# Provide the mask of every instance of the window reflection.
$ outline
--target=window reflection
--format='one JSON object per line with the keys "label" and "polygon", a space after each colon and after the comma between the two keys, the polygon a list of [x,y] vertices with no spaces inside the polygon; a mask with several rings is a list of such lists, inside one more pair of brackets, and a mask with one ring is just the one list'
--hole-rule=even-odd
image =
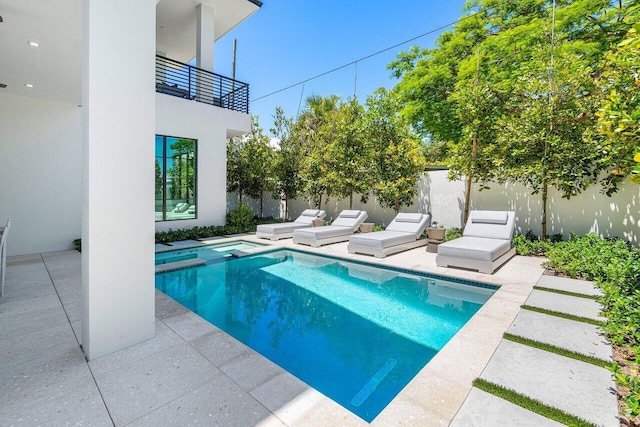
{"label": "window reflection", "polygon": [[155,211],[156,221],[196,219],[196,140],[190,139],[156,135],[156,206]]}

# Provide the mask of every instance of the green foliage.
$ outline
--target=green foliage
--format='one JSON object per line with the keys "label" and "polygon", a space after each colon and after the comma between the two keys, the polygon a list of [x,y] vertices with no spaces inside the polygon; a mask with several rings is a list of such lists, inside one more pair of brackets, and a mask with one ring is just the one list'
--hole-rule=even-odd
{"label": "green foliage", "polygon": [[[483,183],[491,180],[521,182],[543,197],[542,226],[546,236],[546,194],[549,186],[555,187],[567,198],[579,193],[596,181],[600,173],[618,162],[613,151],[609,157],[603,157],[603,149],[584,136],[595,126],[598,98],[594,82],[598,79],[604,54],[619,42],[638,14],[637,1],[580,0],[551,2],[547,0],[531,0],[515,2],[497,2],[493,0],[470,0],[466,6],[470,13],[451,30],[440,35],[434,49],[411,48],[408,52],[402,52],[389,67],[400,81],[394,89],[403,103],[402,112],[427,141],[447,144],[443,152],[450,163],[452,179],[464,177],[468,180],[467,196],[473,182]],[[625,96],[637,99],[637,85]]]}
{"label": "green foliage", "polygon": [[274,128],[270,131],[275,137],[279,139],[279,149],[275,152],[274,173],[276,180],[274,197],[285,201],[285,218],[288,213],[288,200],[296,198],[302,186],[302,181],[300,175],[300,171],[303,159],[303,149],[300,139],[292,137],[293,119],[286,117],[282,108],[277,107],[274,117]]}
{"label": "green foliage", "polygon": [[600,92],[603,97],[602,106],[597,113],[598,119],[598,133],[594,136],[596,141],[600,142],[604,153],[603,164],[612,167],[604,183],[611,193],[615,189],[615,185],[625,177],[630,175],[633,181],[640,184],[640,116],[640,74],[637,67],[640,62],[640,24],[636,23],[629,31],[626,38],[613,50],[607,54],[602,78],[598,80]]}
{"label": "green foliage", "polygon": [[518,255],[529,256],[544,256],[548,250],[552,247],[554,241],[561,240],[561,235],[553,237],[551,241],[547,240],[541,240],[530,230],[525,234],[521,234],[513,236],[512,241],[512,245],[516,248],[516,252]]}
{"label": "green foliage", "polygon": [[198,226],[188,229],[184,229],[164,231],[155,233],[155,242],[164,244],[184,240],[193,240],[205,238],[229,235],[251,232],[255,232],[257,224],[268,223],[281,222],[281,219],[267,218],[259,218],[253,217],[250,223],[242,227],[230,225],[216,226]]}
{"label": "green foliage", "polygon": [[[453,240],[457,238],[462,237],[462,230],[459,228],[448,228],[445,234],[444,241],[448,241]],[[435,221],[434,224],[436,224]]]}
{"label": "green foliage", "polygon": [[338,108],[329,112],[326,121],[319,132],[320,136],[325,142],[325,154],[326,174],[322,179],[327,189],[327,193],[339,198],[349,198],[349,209],[353,209],[353,197],[354,193],[360,194],[362,202],[365,202],[373,184],[369,167],[373,161],[370,141],[366,137],[363,127],[363,108],[355,98],[341,103]]}
{"label": "green foliage", "polygon": [[249,229],[251,224],[253,223],[254,215],[251,208],[248,206],[240,203],[237,207],[229,212],[226,217],[226,223],[228,226],[235,227],[241,229]]}
{"label": "green foliage", "polygon": [[264,193],[268,191],[274,191],[276,181],[274,176],[275,154],[271,146],[269,137],[263,134],[256,117],[252,117],[252,132],[248,135],[229,139],[227,145],[227,192],[237,192],[241,202],[244,195],[260,200],[260,217],[263,213],[263,201]]}
{"label": "green foliage", "polygon": [[426,165],[423,149],[418,137],[411,130],[408,121],[399,113],[400,109],[397,98],[382,87],[366,100],[366,109],[363,119],[363,133],[366,139],[371,145],[371,168],[364,168],[373,179],[373,191],[380,205],[384,207],[393,207],[397,214],[401,207],[411,205],[417,192],[416,184]]}
{"label": "green foliage", "polygon": [[337,108],[339,97],[335,95],[325,97],[314,95],[307,98],[305,102],[305,107],[292,129],[292,138],[297,139],[303,148],[303,159],[300,172],[301,185],[306,198],[311,201],[320,209],[323,195],[327,193],[328,189],[326,179],[327,168],[326,157],[328,141],[321,134],[321,130],[327,121],[328,116]]}

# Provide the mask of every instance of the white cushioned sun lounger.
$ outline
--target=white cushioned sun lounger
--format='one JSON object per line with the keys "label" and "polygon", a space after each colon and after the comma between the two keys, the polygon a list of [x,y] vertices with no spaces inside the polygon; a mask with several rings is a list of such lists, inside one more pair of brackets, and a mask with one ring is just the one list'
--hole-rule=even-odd
{"label": "white cushioned sun lounger", "polygon": [[293,231],[293,243],[299,244],[303,244],[315,247],[333,243],[347,241],[352,234],[359,228],[360,224],[364,222],[368,216],[367,211],[353,210],[343,210],[330,226],[297,229]]}
{"label": "white cushioned sun lounger", "polygon": [[372,255],[379,258],[383,258],[387,255],[426,245],[428,240],[425,238],[420,238],[424,231],[431,224],[431,214],[413,213],[399,213],[384,231],[368,233],[362,233],[358,235],[351,236],[349,240],[348,249],[348,253],[358,253]]}
{"label": "white cushioned sun lounger", "polygon": [[482,273],[490,274],[516,254],[516,250],[510,246],[515,226],[515,211],[471,211],[462,237],[439,245],[436,257],[436,265],[443,267],[458,267],[467,269],[476,270]]}
{"label": "white cushioned sun lounger", "polygon": [[305,209],[301,214],[294,222],[267,224],[258,225],[256,235],[259,238],[268,239],[273,241],[286,238],[292,238],[294,229],[307,228],[311,226],[314,219],[323,219],[327,216],[325,210]]}

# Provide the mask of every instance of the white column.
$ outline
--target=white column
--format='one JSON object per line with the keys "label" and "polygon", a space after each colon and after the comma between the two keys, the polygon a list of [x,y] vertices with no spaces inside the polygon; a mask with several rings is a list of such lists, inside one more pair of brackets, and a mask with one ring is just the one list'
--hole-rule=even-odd
{"label": "white column", "polygon": [[[213,9],[203,4],[197,5],[196,63],[196,67],[212,72],[214,71],[214,41],[215,43],[214,23],[215,13]],[[196,82],[196,88],[198,101],[213,104],[215,90],[211,76],[198,78]]]}
{"label": "white column", "polygon": [[83,303],[82,344],[86,356],[90,360],[151,338],[155,335],[154,290],[154,175],[155,93],[154,84],[155,56],[155,0],[84,0],[83,31],[83,131],[82,281]]}
{"label": "white column", "polygon": [[203,4],[197,5],[197,28],[196,65],[197,67],[213,72],[214,70],[214,53],[215,31],[214,22],[215,14],[214,9]]}

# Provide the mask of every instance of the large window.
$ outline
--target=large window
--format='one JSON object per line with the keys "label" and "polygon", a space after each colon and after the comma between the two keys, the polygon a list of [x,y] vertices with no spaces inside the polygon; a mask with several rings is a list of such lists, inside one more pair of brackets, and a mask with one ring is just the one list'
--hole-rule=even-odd
{"label": "large window", "polygon": [[196,199],[196,149],[197,141],[193,139],[156,135],[155,146],[155,214],[156,221],[193,219],[197,218]]}

